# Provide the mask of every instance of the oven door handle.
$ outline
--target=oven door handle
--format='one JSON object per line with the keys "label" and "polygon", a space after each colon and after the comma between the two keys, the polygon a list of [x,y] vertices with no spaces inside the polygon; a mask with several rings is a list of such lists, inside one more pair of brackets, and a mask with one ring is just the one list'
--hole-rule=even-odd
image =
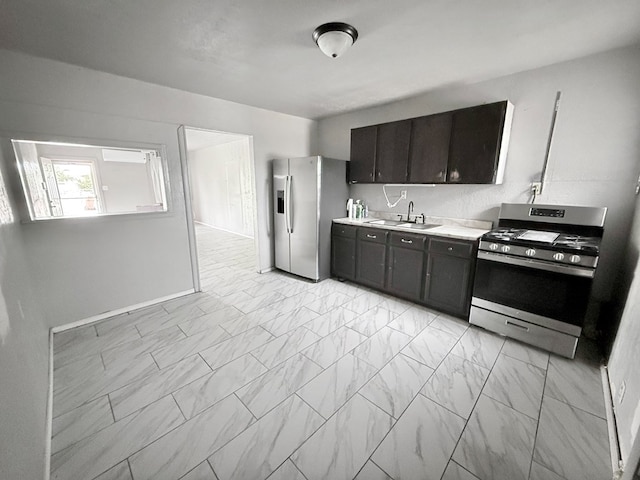
{"label": "oven door handle", "polygon": [[595,270],[591,269],[587,269],[570,265],[556,264],[549,263],[531,259],[527,259],[495,253],[479,251],[477,257],[479,259],[498,262],[513,265],[520,266],[569,275],[589,278],[593,278],[595,274]]}

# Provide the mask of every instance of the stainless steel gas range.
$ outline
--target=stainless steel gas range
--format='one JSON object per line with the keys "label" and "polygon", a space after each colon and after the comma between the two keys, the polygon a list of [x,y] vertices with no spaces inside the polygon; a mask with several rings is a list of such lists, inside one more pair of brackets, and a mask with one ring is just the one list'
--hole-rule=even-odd
{"label": "stainless steel gas range", "polygon": [[549,205],[519,204],[502,204],[497,228],[482,236],[478,252],[470,318],[471,323],[573,359],[582,328],[598,261],[607,208]]}

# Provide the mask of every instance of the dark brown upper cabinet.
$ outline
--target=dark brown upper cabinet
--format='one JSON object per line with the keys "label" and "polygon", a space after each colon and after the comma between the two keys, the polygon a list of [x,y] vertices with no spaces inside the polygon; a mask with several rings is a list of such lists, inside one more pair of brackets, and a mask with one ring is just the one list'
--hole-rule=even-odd
{"label": "dark brown upper cabinet", "polygon": [[351,150],[348,174],[349,176],[348,181],[351,183],[371,183],[375,182],[375,164],[377,136],[378,126],[369,126],[351,130]]}
{"label": "dark brown upper cabinet", "polygon": [[402,183],[406,182],[411,130],[411,120],[405,120],[387,123],[378,126],[376,154],[376,182],[389,183]]}
{"label": "dark brown upper cabinet", "polygon": [[410,184],[439,183],[483,184],[502,183],[513,108],[508,101],[496,103],[355,129],[351,129],[351,155],[349,183],[405,183]]}
{"label": "dark brown upper cabinet", "polygon": [[[501,183],[502,179],[498,178],[499,158],[503,134],[503,128],[507,111],[507,101],[454,111],[453,115],[447,177],[447,183],[481,184]],[[506,145],[504,149],[506,153]]]}
{"label": "dark brown upper cabinet", "polygon": [[451,131],[452,119],[452,113],[444,113],[417,118],[412,120],[410,152],[407,183],[445,183],[447,176],[447,169]]}

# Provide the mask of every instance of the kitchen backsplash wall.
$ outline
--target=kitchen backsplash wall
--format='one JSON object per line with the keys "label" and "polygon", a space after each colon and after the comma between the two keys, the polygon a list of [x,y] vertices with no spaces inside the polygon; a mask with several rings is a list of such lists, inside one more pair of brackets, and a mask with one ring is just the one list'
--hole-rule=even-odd
{"label": "kitchen backsplash wall", "polygon": [[[408,202],[414,201],[414,212],[429,215],[496,221],[501,202],[526,202],[530,200],[530,182],[539,180],[543,164],[556,92],[563,91],[549,160],[547,182],[536,203],[605,206],[609,208],[599,269],[594,288],[595,297],[601,301],[609,300],[613,282],[628,236],[634,208],[634,191],[640,165],[640,48],[633,46],[543,68],[469,85],[456,85],[416,97],[377,107],[319,120],[319,150],[322,154],[337,158],[349,158],[351,128],[407,118],[508,99],[516,106],[503,185],[457,185],[386,187],[389,198],[393,203],[403,188],[408,191],[408,198],[391,211],[406,214]],[[365,201],[371,210],[388,210],[381,185],[351,185],[350,196]]]}

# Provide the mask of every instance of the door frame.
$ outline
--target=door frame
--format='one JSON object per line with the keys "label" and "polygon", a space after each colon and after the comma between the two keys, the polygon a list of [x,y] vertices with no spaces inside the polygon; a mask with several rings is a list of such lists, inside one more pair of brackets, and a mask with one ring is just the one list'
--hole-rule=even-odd
{"label": "door frame", "polygon": [[193,219],[193,211],[192,188],[189,169],[186,130],[196,130],[220,134],[227,134],[231,133],[243,136],[247,138],[249,150],[249,162],[251,178],[251,185],[253,192],[253,213],[254,246],[256,258],[255,272],[261,273],[260,267],[261,263],[259,238],[258,221],[257,188],[256,181],[253,136],[246,134],[239,134],[232,132],[225,132],[217,130],[188,126],[183,124],[178,127],[178,139],[181,170],[184,192],[186,220],[191,262],[193,284],[195,292],[201,292],[201,287],[197,246],[195,231],[195,223]]}

